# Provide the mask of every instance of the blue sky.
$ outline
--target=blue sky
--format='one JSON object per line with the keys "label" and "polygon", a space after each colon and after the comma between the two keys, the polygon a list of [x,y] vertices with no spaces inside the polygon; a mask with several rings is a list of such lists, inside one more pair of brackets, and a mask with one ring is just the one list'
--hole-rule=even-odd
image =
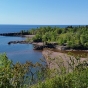
{"label": "blue sky", "polygon": [[65,25],[69,24],[78,25],[76,24],[81,25],[81,24],[85,25],[88,24],[88,0],[0,0],[0,24],[40,24],[47,25],[45,24],[50,25],[50,24],[57,25]]}

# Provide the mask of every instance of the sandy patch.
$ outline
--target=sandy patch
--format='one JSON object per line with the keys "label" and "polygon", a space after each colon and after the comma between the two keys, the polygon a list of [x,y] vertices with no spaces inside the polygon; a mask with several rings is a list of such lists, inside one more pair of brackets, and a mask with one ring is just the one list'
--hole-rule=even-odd
{"label": "sandy patch", "polygon": [[[57,68],[62,68],[64,67],[69,70],[68,71],[71,71],[74,68],[74,66],[77,66],[78,65],[78,62],[77,61],[80,61],[76,59],[79,59],[79,58],[76,58],[70,55],[68,55],[64,53],[56,52],[55,51],[51,51],[51,50],[43,50],[42,53],[44,56],[45,57],[46,61],[50,69],[57,69]],[[87,61],[88,60],[87,58],[80,58],[80,60],[82,63],[83,61]],[[72,63],[75,63],[74,66],[72,65]],[[71,64],[72,66],[70,66]],[[73,68],[72,67],[73,67]]]}

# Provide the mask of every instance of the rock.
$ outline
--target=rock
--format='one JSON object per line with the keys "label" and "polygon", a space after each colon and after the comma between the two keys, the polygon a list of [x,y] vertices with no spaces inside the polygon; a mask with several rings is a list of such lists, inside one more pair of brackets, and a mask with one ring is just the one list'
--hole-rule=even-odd
{"label": "rock", "polygon": [[7,43],[10,44],[18,44],[16,43],[24,44],[28,44],[33,42],[23,41],[11,41]]}

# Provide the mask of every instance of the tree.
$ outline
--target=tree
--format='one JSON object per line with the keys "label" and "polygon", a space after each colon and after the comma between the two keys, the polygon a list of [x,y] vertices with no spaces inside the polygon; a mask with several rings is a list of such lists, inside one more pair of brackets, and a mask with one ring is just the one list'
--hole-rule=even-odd
{"label": "tree", "polygon": [[7,57],[5,53],[4,54],[0,54],[0,88],[7,88],[5,87],[10,88],[14,88],[14,87],[11,83],[12,74],[11,71],[12,73],[11,66],[12,68],[12,63]]}

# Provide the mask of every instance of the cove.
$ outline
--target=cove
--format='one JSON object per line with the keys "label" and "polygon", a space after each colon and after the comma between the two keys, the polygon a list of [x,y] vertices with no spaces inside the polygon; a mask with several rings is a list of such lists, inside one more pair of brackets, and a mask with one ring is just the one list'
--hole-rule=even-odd
{"label": "cove", "polygon": [[40,59],[43,58],[42,53],[43,52],[39,51],[33,50],[33,45],[31,44],[14,44],[8,45],[8,42],[14,40],[14,41],[17,40],[23,40],[26,38],[20,37],[10,37],[0,36],[0,53],[6,53],[9,59],[13,61],[15,64],[16,62],[25,63],[26,61],[30,61],[34,63],[39,62],[40,62]]}

